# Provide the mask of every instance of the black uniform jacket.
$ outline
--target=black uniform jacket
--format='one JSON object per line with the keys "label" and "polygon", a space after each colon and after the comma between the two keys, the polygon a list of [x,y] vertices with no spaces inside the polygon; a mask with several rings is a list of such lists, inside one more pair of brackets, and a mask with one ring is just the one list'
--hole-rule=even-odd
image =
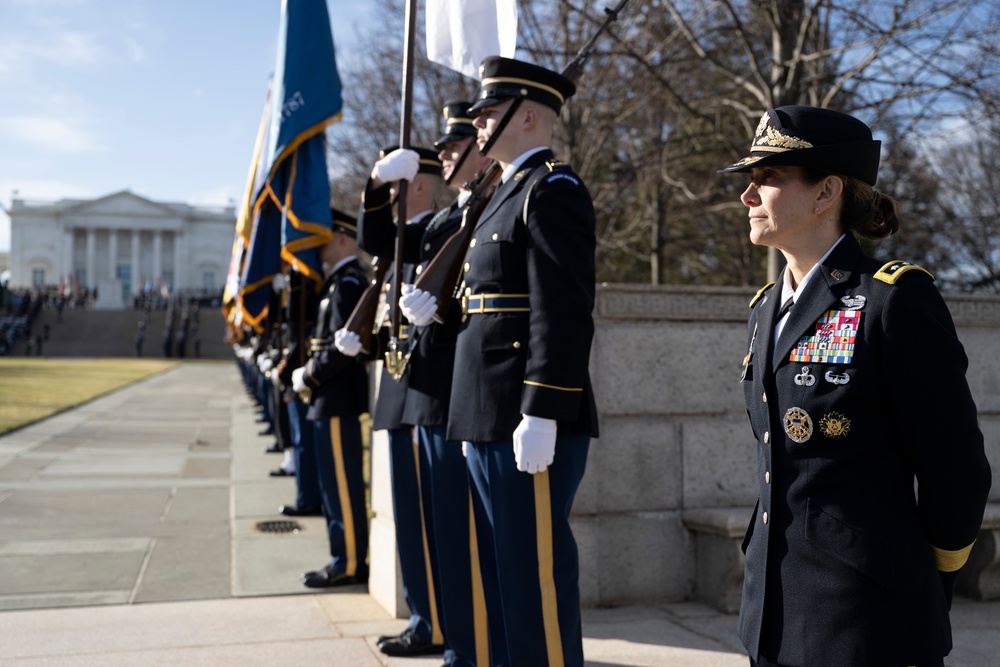
{"label": "black uniform jacket", "polygon": [[307,418],[319,419],[337,416],[357,416],[368,411],[368,381],[367,368],[359,359],[341,354],[333,344],[333,334],[343,327],[356,305],[368,282],[361,265],[354,259],[340,267],[328,277],[322,291],[313,339],[312,355],[307,364],[304,379],[312,392]]}
{"label": "black uniform jacket", "polygon": [[[374,188],[369,178],[358,219],[358,243],[360,248],[383,261],[393,261],[395,252],[396,224],[392,214],[389,184]],[[403,416],[406,404],[410,377],[409,365],[401,378],[396,381],[383,365],[372,417],[374,430],[399,428],[404,425]],[[402,270],[403,283],[413,283],[415,279],[415,258],[419,256],[420,240],[432,216],[428,215],[407,225],[404,234],[404,258]],[[390,337],[388,317],[385,326],[381,328],[373,341],[374,349],[370,351],[370,358],[376,360],[382,356]],[[390,265],[386,281],[383,286],[387,302],[394,292],[394,265]],[[402,341],[409,338],[410,326],[400,314],[400,331],[396,336]]]}
{"label": "black uniform jacket", "polygon": [[[461,322],[461,309],[456,303],[451,305],[443,322],[413,328],[410,340],[411,357],[407,368],[408,386],[402,420],[406,424],[433,426],[446,425],[450,399],[457,333]],[[456,201],[433,216],[425,227],[419,243],[419,257],[408,258],[416,263],[415,273],[418,277],[448,239],[457,231],[462,221],[463,209],[459,207]],[[451,298],[450,294],[438,298]]]}
{"label": "black uniform jacket", "polygon": [[291,380],[293,370],[305,365],[308,359],[309,347],[309,337],[313,330],[319,301],[315,288],[315,283],[298,272],[292,271],[289,277],[288,302],[285,311],[287,315],[287,323],[284,358],[278,369],[280,381],[284,389],[283,396],[287,401],[295,398]]}
{"label": "black uniform jacket", "polygon": [[952,644],[948,614],[951,583],[978,534],[990,485],[990,473],[974,404],[965,377],[967,359],[945,304],[927,271],[900,261],[881,266],[866,256],[849,233],[817,270],[794,305],[776,346],[773,336],[781,289],[762,290],[752,303],[743,381],[748,414],[757,443],[759,498],[744,541],[745,576],[739,633],[748,653],[790,666],[911,665],[937,659],[949,652]]}
{"label": "black uniform jacket", "polygon": [[[566,167],[555,163],[551,152],[547,150],[530,156],[515,175],[499,187],[476,224],[463,272],[466,295],[496,295],[526,299],[531,312],[491,312],[468,314],[458,334],[448,426],[448,439],[481,442],[510,440],[523,414],[558,420],[561,432],[584,432],[597,436],[597,413],[588,369],[593,330],[592,314],[595,295],[595,218],[591,197],[581,179]],[[525,217],[525,197],[531,192]]]}

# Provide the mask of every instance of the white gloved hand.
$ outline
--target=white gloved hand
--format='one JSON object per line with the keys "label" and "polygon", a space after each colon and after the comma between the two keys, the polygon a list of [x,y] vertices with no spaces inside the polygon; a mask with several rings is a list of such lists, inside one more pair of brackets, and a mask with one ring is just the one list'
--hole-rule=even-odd
{"label": "white gloved hand", "polygon": [[304,391],[307,387],[304,379],[305,367],[301,367],[292,371],[291,379],[292,381],[292,387],[293,391],[298,392]]}
{"label": "white gloved hand", "polygon": [[437,310],[437,299],[428,292],[416,288],[412,285],[404,284],[402,288],[402,295],[399,300],[399,306],[402,313],[413,325],[424,326],[432,322]]}
{"label": "white gloved hand", "polygon": [[468,451],[471,443],[468,441],[462,441],[461,448],[463,457],[468,459]]}
{"label": "white gloved hand", "polygon": [[371,173],[371,178],[387,183],[401,180],[412,181],[418,172],[419,168],[419,154],[411,149],[396,149],[376,162]]}
{"label": "white gloved hand", "polygon": [[528,415],[523,415],[522,420],[513,433],[513,450],[518,471],[526,472],[533,474],[545,471],[554,459],[557,430],[557,421]]}
{"label": "white gloved hand", "polygon": [[335,331],[334,340],[334,345],[343,355],[351,357],[357,356],[361,350],[361,342],[359,336],[355,333],[343,328]]}
{"label": "white gloved hand", "polygon": [[288,284],[289,280],[288,276],[282,273],[276,273],[272,279],[272,287],[274,291],[282,291]]}
{"label": "white gloved hand", "polygon": [[265,373],[270,370],[273,366],[273,362],[268,356],[263,355],[258,358],[257,363],[258,367],[261,372]]}

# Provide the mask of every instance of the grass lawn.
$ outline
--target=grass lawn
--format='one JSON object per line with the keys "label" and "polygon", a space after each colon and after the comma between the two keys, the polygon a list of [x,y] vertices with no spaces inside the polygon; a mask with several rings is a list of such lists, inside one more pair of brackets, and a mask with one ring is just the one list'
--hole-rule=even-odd
{"label": "grass lawn", "polygon": [[14,357],[0,357],[0,435],[44,418],[176,365],[176,361],[148,359],[37,359]]}

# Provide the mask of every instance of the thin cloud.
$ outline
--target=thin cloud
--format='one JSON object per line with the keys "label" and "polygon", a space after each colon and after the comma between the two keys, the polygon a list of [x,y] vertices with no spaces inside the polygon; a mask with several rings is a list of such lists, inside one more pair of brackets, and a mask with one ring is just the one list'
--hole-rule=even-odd
{"label": "thin cloud", "polygon": [[79,126],[77,122],[54,118],[45,118],[22,116],[0,118],[0,135],[10,140],[29,144],[38,150],[66,154],[97,152],[106,152],[110,149],[89,131]]}

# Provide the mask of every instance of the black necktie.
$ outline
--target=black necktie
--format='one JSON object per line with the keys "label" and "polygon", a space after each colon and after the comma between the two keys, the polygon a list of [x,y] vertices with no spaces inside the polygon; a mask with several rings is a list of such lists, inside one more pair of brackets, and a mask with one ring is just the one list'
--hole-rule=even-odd
{"label": "black necktie", "polygon": [[793,297],[789,297],[782,305],[778,312],[776,322],[780,322],[783,318],[791,309],[794,304]]}

